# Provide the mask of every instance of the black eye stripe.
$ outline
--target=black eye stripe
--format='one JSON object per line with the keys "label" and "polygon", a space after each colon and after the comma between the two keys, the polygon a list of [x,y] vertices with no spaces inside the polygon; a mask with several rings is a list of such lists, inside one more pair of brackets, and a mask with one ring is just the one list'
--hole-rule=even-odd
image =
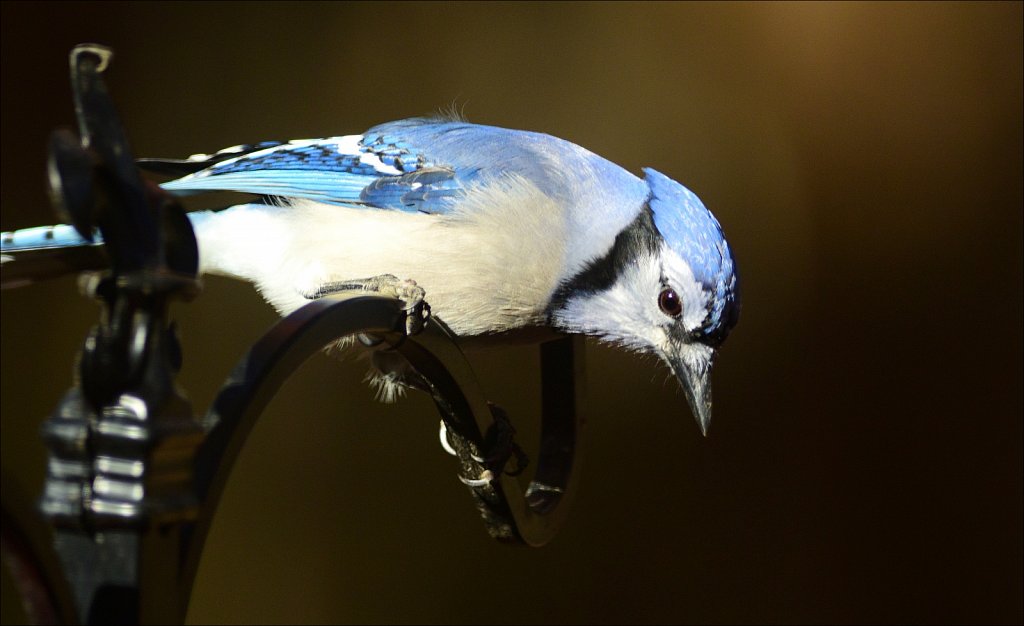
{"label": "black eye stripe", "polygon": [[573,296],[586,293],[597,293],[609,289],[628,267],[638,264],[638,259],[646,255],[655,256],[661,244],[661,238],[653,222],[653,215],[649,206],[645,206],[632,223],[617,235],[611,248],[605,255],[590,262],[581,271],[571,278],[562,282],[553,295],[547,311],[550,320],[554,311],[564,308],[566,304]]}

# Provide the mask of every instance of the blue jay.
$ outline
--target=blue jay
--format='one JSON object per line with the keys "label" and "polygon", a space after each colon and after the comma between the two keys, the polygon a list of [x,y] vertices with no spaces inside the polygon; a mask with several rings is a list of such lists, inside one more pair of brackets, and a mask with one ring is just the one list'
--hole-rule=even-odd
{"label": "blue jay", "polygon": [[[412,308],[426,297],[432,310],[459,336],[477,336],[543,324],[565,333],[583,333],[626,348],[660,357],[677,377],[702,430],[706,433],[711,415],[710,377],[715,353],[738,320],[740,304],[736,266],[718,221],[690,190],[653,169],[644,169],[643,179],[574,144],[545,134],[478,125],[455,119],[415,118],[378,125],[359,135],[238,146],[181,160],[148,160],[149,168],[184,175],[161,186],[177,195],[226,190],[259,195],[263,201],[189,214],[199,243],[200,271],[249,280],[283,316],[322,294],[359,287],[399,296]],[[388,392],[396,391],[400,378],[385,376],[377,381]],[[4,250],[18,247],[19,232],[4,234]],[[58,238],[83,243],[68,226]]]}

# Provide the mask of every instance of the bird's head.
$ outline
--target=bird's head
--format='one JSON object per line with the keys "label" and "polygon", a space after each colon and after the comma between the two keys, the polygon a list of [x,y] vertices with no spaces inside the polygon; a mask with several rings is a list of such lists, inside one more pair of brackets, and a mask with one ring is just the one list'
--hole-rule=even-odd
{"label": "bird's head", "polygon": [[740,309],[738,278],[732,255],[718,222],[692,191],[654,170],[644,169],[650,192],[646,204],[633,222],[619,233],[609,253],[590,262],[585,268],[560,286],[552,301],[551,320],[555,326],[568,331],[588,333],[634,350],[657,355],[668,365],[681,384],[696,419],[705,435],[711,418],[711,370],[717,350],[737,322]]}

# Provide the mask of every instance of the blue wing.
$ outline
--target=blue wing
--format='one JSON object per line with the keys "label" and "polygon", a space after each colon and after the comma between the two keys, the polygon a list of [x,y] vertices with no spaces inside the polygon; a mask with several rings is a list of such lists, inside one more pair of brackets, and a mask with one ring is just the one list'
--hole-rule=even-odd
{"label": "blue wing", "polygon": [[576,202],[579,191],[600,180],[603,202],[614,205],[619,197],[629,200],[622,206],[631,207],[648,192],[644,183],[623,169],[567,141],[539,133],[498,128],[459,121],[415,118],[378,125],[359,135],[278,143],[274,142],[230,148],[213,155],[197,155],[186,161],[157,161],[148,163],[192,173],[163,185],[167,190],[185,194],[205,191],[226,190],[289,198],[307,198],[328,203],[434,213],[447,213],[466,189],[486,179],[512,173],[525,178],[551,197],[567,203]]}
{"label": "blue wing", "polygon": [[459,168],[433,162],[422,151],[414,149],[399,138],[376,133],[286,142],[271,142],[225,149],[213,155],[196,155],[185,161],[152,160],[143,164],[152,169],[193,173],[161,185],[168,191],[185,194],[218,190],[225,190],[288,198],[304,198],[341,205],[359,205],[431,213],[445,212],[479,168]]}

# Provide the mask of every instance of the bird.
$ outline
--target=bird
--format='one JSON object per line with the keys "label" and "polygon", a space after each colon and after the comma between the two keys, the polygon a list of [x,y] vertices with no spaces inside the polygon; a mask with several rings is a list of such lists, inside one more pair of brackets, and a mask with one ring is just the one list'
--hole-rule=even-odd
{"label": "bird", "polygon": [[[541,325],[562,333],[587,335],[628,350],[659,357],[677,379],[703,434],[707,434],[712,412],[711,373],[718,352],[738,320],[741,307],[738,270],[720,223],[693,192],[655,169],[642,168],[643,178],[573,143],[547,134],[471,123],[455,115],[403,119],[378,125],[360,134],[240,145],[183,159],[141,159],[139,166],[174,177],[160,186],[178,196],[225,190],[255,195],[259,198],[215,211],[194,211],[188,214],[199,245],[199,271],[250,281],[282,316],[314,299],[338,291],[358,289],[397,296],[418,316],[437,314],[458,337],[477,337]],[[404,389],[400,367],[379,371],[374,381],[387,399]],[[4,253],[42,236],[36,229],[3,234]],[[70,227],[52,227],[46,235],[52,243],[87,244]]]}

